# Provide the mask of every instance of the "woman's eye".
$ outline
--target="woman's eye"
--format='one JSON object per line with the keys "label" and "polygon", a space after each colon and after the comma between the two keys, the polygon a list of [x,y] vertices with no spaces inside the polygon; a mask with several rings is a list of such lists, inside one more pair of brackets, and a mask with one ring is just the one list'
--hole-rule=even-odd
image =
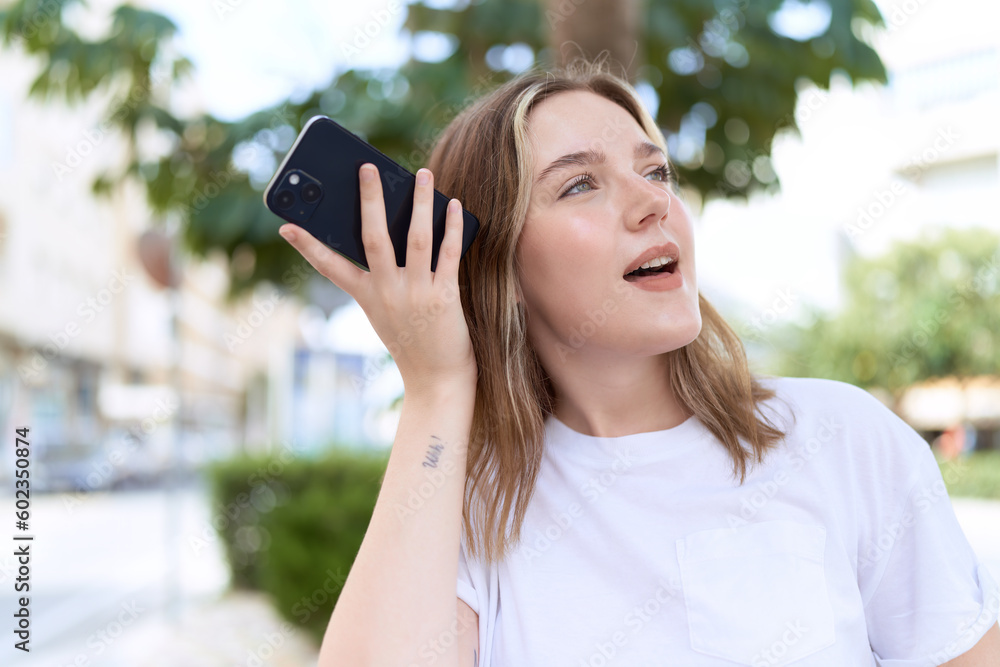
{"label": "woman's eye", "polygon": [[[559,197],[560,199],[575,192],[584,192],[589,190],[577,190],[584,185],[589,185],[591,190],[594,176],[588,173],[582,175],[567,188]],[[666,165],[662,165],[652,171],[649,175],[658,175],[661,182],[669,182],[671,174],[669,169]]]}
{"label": "woman's eye", "polygon": [[668,168],[665,166],[661,166],[650,172],[650,175],[659,175],[661,181],[668,181],[670,176]]}
{"label": "woman's eye", "polygon": [[577,180],[563,192],[560,198],[569,194],[570,194],[580,186],[584,184],[589,184],[592,177],[589,175],[585,175]]}

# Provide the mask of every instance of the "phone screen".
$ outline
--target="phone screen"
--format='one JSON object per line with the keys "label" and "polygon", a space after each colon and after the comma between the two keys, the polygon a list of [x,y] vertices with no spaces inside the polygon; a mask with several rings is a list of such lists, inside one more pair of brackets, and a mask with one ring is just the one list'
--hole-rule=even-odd
{"label": "phone screen", "polygon": [[[276,172],[264,193],[264,204],[279,217],[302,227],[331,248],[364,268],[369,269],[361,237],[362,223],[361,217],[359,171],[361,164],[372,162],[378,169],[382,184],[388,230],[393,243],[397,266],[405,266],[406,240],[412,212],[415,176],[366,142],[325,116],[315,116],[308,121]],[[433,238],[431,270],[435,268],[444,230],[448,197],[435,190],[433,212]],[[470,212],[464,211],[462,252],[463,256],[478,232],[479,222]]]}

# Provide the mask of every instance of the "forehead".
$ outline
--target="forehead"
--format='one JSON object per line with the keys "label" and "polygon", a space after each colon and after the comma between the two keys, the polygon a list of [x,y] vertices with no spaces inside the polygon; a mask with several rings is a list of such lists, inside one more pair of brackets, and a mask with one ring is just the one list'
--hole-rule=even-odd
{"label": "forehead", "polygon": [[589,91],[565,91],[554,95],[537,104],[528,115],[529,139],[535,159],[534,172],[538,172],[554,159],[565,154],[581,150],[594,149],[610,153],[617,147],[628,152],[635,143],[649,138],[634,117],[624,108],[613,101]]}

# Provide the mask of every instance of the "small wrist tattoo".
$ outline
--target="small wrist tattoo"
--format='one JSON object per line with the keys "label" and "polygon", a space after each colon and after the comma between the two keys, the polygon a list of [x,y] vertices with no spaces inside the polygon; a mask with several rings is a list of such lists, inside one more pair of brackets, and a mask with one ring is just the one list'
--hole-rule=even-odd
{"label": "small wrist tattoo", "polygon": [[437,436],[431,435],[432,438],[438,442],[429,446],[426,456],[426,460],[421,465],[425,467],[436,468],[440,455],[444,448],[443,442]]}

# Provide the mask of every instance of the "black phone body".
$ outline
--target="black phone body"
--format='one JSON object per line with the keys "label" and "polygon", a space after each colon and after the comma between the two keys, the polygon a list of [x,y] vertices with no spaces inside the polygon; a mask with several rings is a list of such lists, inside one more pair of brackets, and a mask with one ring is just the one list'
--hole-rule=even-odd
{"label": "black phone body", "polygon": [[[264,204],[276,215],[305,229],[332,249],[365,269],[369,268],[362,240],[359,170],[362,164],[370,162],[378,168],[385,202],[386,219],[398,266],[405,266],[407,235],[411,219],[416,176],[327,116],[318,115],[309,119],[277,169],[264,192]],[[435,270],[441,242],[444,236],[448,198],[435,189],[433,208],[433,237],[431,270]],[[479,228],[478,219],[463,208],[463,228],[462,257],[474,240]]]}

